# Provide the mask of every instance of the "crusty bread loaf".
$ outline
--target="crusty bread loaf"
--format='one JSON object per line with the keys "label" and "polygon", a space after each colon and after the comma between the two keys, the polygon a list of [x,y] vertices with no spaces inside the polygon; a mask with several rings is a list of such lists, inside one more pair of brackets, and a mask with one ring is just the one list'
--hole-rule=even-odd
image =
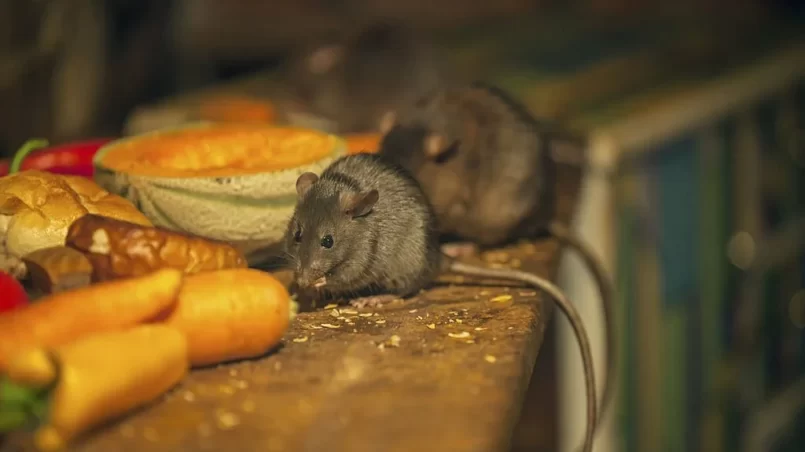
{"label": "crusty bread loaf", "polygon": [[148,226],[152,223],[128,201],[121,197],[108,192],[89,179],[78,176],[60,175],[31,169],[0,178],[0,269],[20,278],[26,273],[20,258],[28,253],[44,248],[64,245],[68,228],[73,221],[88,213],[97,214]]}

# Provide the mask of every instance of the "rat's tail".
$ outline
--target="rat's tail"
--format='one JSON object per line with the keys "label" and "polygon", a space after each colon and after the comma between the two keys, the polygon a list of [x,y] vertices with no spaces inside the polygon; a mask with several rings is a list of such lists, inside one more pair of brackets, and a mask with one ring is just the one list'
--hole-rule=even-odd
{"label": "rat's tail", "polygon": [[612,404],[615,386],[616,358],[614,315],[614,290],[612,281],[607,275],[601,262],[588,244],[581,240],[564,225],[555,221],[548,226],[548,232],[562,243],[574,249],[581,257],[585,265],[593,276],[597,285],[603,309],[606,332],[606,358],[607,368],[605,384],[599,416],[599,420],[603,419]]}
{"label": "rat's tail", "polygon": [[486,268],[463,263],[450,259],[445,259],[449,267],[449,271],[463,275],[523,282],[533,287],[548,293],[563,312],[569,321],[579,344],[585,375],[585,384],[587,403],[587,424],[582,451],[591,452],[595,429],[597,425],[597,399],[591,348],[587,333],[580,316],[573,303],[569,301],[560,289],[549,281],[534,274],[511,269],[498,269]]}

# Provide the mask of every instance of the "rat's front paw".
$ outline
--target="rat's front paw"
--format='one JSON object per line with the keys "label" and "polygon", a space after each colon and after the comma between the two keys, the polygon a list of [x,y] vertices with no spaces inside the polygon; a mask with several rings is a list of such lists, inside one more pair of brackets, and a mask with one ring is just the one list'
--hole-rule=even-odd
{"label": "rat's front paw", "polygon": [[350,305],[357,308],[361,308],[370,307],[374,308],[382,306],[400,298],[395,295],[377,295],[371,296],[358,298],[354,299],[349,302]]}
{"label": "rat's front paw", "polygon": [[471,242],[458,242],[454,243],[447,243],[441,246],[442,253],[454,259],[473,256],[479,253],[479,247],[475,244]]}

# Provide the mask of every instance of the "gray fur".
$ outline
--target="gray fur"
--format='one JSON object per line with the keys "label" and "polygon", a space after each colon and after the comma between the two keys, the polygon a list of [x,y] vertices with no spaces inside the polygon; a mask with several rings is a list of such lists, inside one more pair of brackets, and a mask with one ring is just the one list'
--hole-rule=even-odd
{"label": "gray fur", "polygon": [[[340,158],[324,171],[316,182],[300,197],[286,234],[286,251],[292,262],[297,281],[303,288],[325,274],[327,278],[326,293],[336,296],[388,293],[404,296],[410,295],[425,287],[433,278],[438,270],[440,256],[430,207],[416,181],[404,171],[374,155],[359,154]],[[354,218],[344,212],[341,201],[345,195],[365,193],[373,189],[378,190],[379,196],[371,211],[365,216]],[[331,234],[335,242],[332,248],[326,250],[321,244],[321,237]],[[296,228],[301,228],[302,234],[301,244],[295,241]]]}
{"label": "gray fur", "polygon": [[[392,21],[382,21],[361,29],[357,32],[304,50],[291,62],[289,78],[293,92],[312,112],[335,122],[339,133],[372,131],[377,128],[383,112],[411,102],[417,97],[442,85],[446,70],[438,51],[428,42],[426,37],[399,23]],[[314,63],[318,55],[320,61],[328,61],[322,66]]]}
{"label": "gray fur", "polygon": [[[418,102],[396,112],[396,125],[382,139],[380,154],[413,172],[433,206],[443,233],[456,235],[483,245],[498,245],[516,238],[532,236],[553,219],[555,206],[555,164],[551,156],[551,147],[569,141],[557,136],[553,128],[532,118],[525,108],[494,87],[477,83],[457,86],[424,97]],[[444,150],[437,158],[426,156],[424,140],[433,133],[441,136]],[[582,153],[583,146],[580,142],[577,146]]]}

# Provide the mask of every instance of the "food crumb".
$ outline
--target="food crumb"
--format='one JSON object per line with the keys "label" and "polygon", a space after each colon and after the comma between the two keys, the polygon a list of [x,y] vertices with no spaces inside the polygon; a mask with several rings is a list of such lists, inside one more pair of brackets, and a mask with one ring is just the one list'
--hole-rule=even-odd
{"label": "food crumb", "polygon": [[419,320],[423,320],[423,317],[421,316],[417,316],[416,319]]}
{"label": "food crumb", "polygon": [[235,380],[232,385],[239,389],[243,390],[248,388],[248,382],[247,382],[244,380]]}
{"label": "food crumb", "polygon": [[477,327],[473,329],[476,331],[483,331],[487,329],[488,328],[482,327]]}
{"label": "food crumb", "polygon": [[464,322],[460,319],[456,319],[455,322],[461,324]]}
{"label": "food crumb", "polygon": [[385,344],[383,343],[379,343],[381,344],[378,344],[377,348],[381,350],[384,350],[385,348]]}
{"label": "food crumb", "polygon": [[448,336],[454,338],[468,338],[470,337],[470,333],[465,331],[466,332],[454,333],[448,333]]}
{"label": "food crumb", "polygon": [[300,343],[306,342],[308,340],[308,336],[304,336],[302,337],[298,337],[293,339],[293,342]]}
{"label": "food crumb", "polygon": [[489,295],[490,293],[489,291],[485,290],[482,291],[478,294],[484,296],[486,295]]}
{"label": "food crumb", "polygon": [[357,314],[361,317],[369,317],[373,316],[373,313],[359,313],[361,314]]}
{"label": "food crumb", "polygon": [[464,341],[468,344],[473,344],[477,342],[473,339],[471,339]]}
{"label": "food crumb", "polygon": [[336,308],[339,305],[335,304],[327,304],[324,308],[325,310],[330,309]]}
{"label": "food crumb", "polygon": [[343,314],[353,315],[357,315],[358,313],[359,312],[351,309],[342,309],[339,311]]}
{"label": "food crumb", "polygon": [[335,325],[327,323],[324,323],[320,325],[323,327],[332,329],[336,329],[340,328],[340,325]]}
{"label": "food crumb", "polygon": [[386,320],[382,319],[375,321],[376,324],[385,324],[386,322]]}
{"label": "food crumb", "polygon": [[236,414],[229,412],[223,412],[218,415],[218,426],[222,429],[227,430],[232,428],[236,426],[240,423],[240,419]]}
{"label": "food crumb", "polygon": [[154,428],[150,427],[146,427],[143,432],[144,437],[146,440],[150,442],[154,442],[158,441],[159,437],[157,432]]}
{"label": "food crumb", "polygon": [[419,310],[417,309],[412,309],[407,312],[411,313],[415,313]]}
{"label": "food crumb", "polygon": [[500,295],[489,300],[492,302],[504,302],[509,301],[513,298],[512,297],[511,295]]}
{"label": "food crumb", "polygon": [[449,319],[449,323],[454,323],[455,321],[453,319]]}
{"label": "food crumb", "polygon": [[193,392],[189,391],[185,391],[183,394],[183,399],[188,402],[192,402],[196,400],[195,394]]}
{"label": "food crumb", "polygon": [[454,311],[449,311],[449,314],[452,315],[458,315],[458,312]]}
{"label": "food crumb", "polygon": [[392,335],[390,339],[390,345],[394,347],[399,347],[399,346],[401,339],[398,335]]}
{"label": "food crumb", "polygon": [[520,290],[519,295],[524,296],[533,296],[537,295],[537,292],[535,291],[521,291]]}
{"label": "food crumb", "polygon": [[432,324],[428,324],[427,327],[427,328],[431,329],[435,329],[435,324],[431,323]]}
{"label": "food crumb", "polygon": [[338,309],[333,309],[330,311],[330,315],[334,317],[339,317],[340,315],[340,313]]}
{"label": "food crumb", "polygon": [[253,400],[249,399],[242,402],[241,407],[242,410],[247,413],[251,413],[255,411],[256,405],[256,404]]}
{"label": "food crumb", "polygon": [[353,329],[352,331],[353,333],[357,333],[359,331],[357,329]]}
{"label": "food crumb", "polygon": [[278,361],[274,364],[274,368],[276,372],[277,371],[281,370],[282,366],[282,363],[279,361]]}
{"label": "food crumb", "polygon": [[491,363],[495,363],[497,359],[494,355],[490,355],[488,354],[484,356],[484,360],[487,362]]}
{"label": "food crumb", "polygon": [[238,372],[238,370],[233,368],[229,370],[229,375],[233,377],[237,376]]}
{"label": "food crumb", "polygon": [[311,325],[310,324],[310,328],[315,329],[322,329],[322,327],[321,326]]}

